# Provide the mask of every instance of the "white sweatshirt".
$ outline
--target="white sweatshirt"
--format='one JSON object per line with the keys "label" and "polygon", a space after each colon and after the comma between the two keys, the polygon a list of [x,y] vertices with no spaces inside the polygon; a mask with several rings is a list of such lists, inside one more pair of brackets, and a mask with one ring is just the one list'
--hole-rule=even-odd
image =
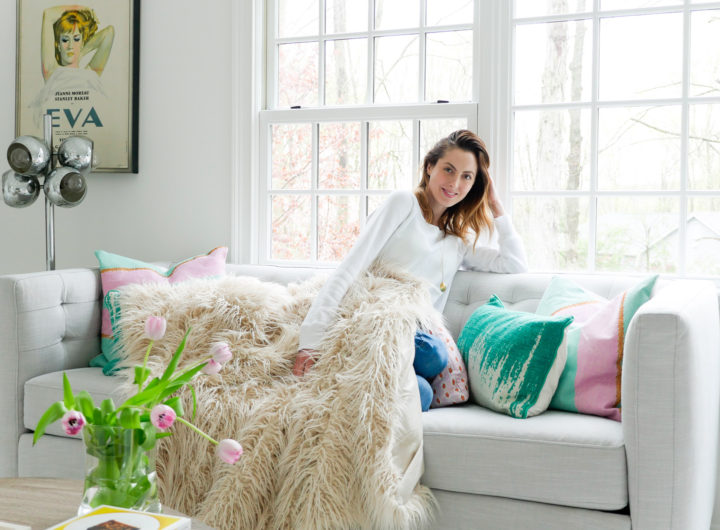
{"label": "white sweatshirt", "polygon": [[[523,245],[510,220],[506,215],[494,219],[499,248],[478,247],[474,249],[460,238],[450,235],[443,237],[443,233],[437,226],[427,223],[412,191],[398,191],[391,194],[386,201],[370,215],[366,225],[346,257],[328,279],[313,302],[300,330],[299,349],[318,349],[327,329],[336,317],[336,312],[341,300],[353,282],[377,259],[397,265],[415,276],[428,280],[431,298],[436,309],[443,311],[455,273],[461,266],[467,269],[502,273],[523,272],[527,269]],[[439,285],[444,282],[447,289],[442,293]]]}

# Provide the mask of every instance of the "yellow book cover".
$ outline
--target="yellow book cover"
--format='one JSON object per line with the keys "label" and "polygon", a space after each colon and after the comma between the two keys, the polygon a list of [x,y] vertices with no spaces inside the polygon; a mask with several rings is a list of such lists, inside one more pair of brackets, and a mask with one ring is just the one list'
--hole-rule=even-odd
{"label": "yellow book cover", "polygon": [[190,519],[186,517],[168,515],[145,512],[103,505],[82,516],[77,516],[52,527],[47,530],[187,530],[191,528]]}

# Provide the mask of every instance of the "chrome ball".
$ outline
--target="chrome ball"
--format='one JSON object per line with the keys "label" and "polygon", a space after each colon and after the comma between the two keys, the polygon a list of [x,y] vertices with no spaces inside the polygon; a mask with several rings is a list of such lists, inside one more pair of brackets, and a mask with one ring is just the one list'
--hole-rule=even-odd
{"label": "chrome ball", "polygon": [[79,171],[83,171],[91,168],[93,161],[93,142],[89,138],[78,136],[71,136],[63,140],[60,145],[57,152],[58,160],[61,165],[71,167]]}
{"label": "chrome ball", "polygon": [[6,204],[13,207],[26,207],[32,204],[38,197],[40,190],[40,185],[36,176],[23,176],[11,170],[4,172],[2,179],[2,183],[3,199]]}
{"label": "chrome ball", "polygon": [[15,172],[25,176],[36,175],[42,172],[50,160],[51,155],[49,147],[39,138],[32,136],[20,136],[13,141],[8,148],[7,153],[7,158],[11,167]]}
{"label": "chrome ball", "polygon": [[72,207],[76,206],[82,202],[87,192],[87,186],[85,177],[74,169],[69,167],[59,167],[52,171],[45,181],[44,186],[45,193],[52,204],[62,207]]}

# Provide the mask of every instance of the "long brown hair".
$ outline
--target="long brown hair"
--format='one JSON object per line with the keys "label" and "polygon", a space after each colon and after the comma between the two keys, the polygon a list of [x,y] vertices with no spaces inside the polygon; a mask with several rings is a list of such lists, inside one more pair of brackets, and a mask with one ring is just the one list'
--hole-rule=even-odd
{"label": "long brown hair", "polygon": [[472,153],[475,157],[478,169],[473,185],[465,198],[457,204],[446,209],[439,219],[438,225],[445,233],[454,235],[466,241],[471,231],[475,233],[473,247],[477,242],[478,238],[483,229],[493,230],[492,217],[489,211],[487,192],[488,188],[490,159],[485,144],[474,132],[462,129],[454,132],[439,141],[435,145],[426,155],[423,162],[421,179],[414,192],[426,221],[432,224],[433,215],[428,198],[429,167],[434,166],[450,149],[457,148]]}

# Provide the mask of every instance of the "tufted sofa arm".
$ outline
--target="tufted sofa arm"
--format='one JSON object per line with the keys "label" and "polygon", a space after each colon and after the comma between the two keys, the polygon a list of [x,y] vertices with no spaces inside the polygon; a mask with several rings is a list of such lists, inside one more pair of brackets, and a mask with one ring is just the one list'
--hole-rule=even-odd
{"label": "tufted sofa arm", "polygon": [[638,310],[629,327],[625,345],[622,386],[623,406],[623,425],[628,465],[628,486],[633,530],[696,529],[709,528],[715,497],[716,447],[718,439],[718,403],[720,392],[718,383],[720,340],[718,329],[718,305],[715,286],[711,281],[680,281],[671,282]]}
{"label": "tufted sofa arm", "polygon": [[0,476],[17,476],[17,446],[19,434],[25,431],[23,424],[23,389],[26,381],[41,374],[84,366],[100,351],[99,331],[100,327],[101,291],[98,271],[93,269],[69,269],[57,271],[0,276],[0,373],[0,426]]}

